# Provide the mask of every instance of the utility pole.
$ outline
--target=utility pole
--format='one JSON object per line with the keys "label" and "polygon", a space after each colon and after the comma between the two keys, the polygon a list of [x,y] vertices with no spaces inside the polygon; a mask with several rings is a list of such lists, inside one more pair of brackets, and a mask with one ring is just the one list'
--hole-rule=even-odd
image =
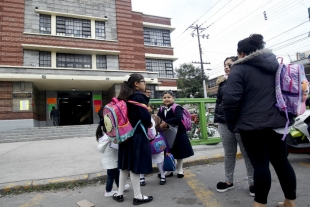
{"label": "utility pole", "polygon": [[[198,31],[203,31],[207,28],[203,28],[199,27],[202,25],[199,26],[197,25],[195,26],[190,26],[189,28],[195,29],[197,33],[198,41],[200,57],[200,62],[193,62],[191,63],[196,63],[196,64],[200,63],[201,65],[202,74],[203,84],[204,94],[204,98],[207,98],[207,94],[206,87],[205,79],[204,66],[202,65],[207,64],[211,64],[207,62],[204,63],[202,59],[202,51],[200,41],[200,32]],[[208,40],[209,35],[201,35],[203,39],[204,38],[206,37]],[[195,35],[193,32],[192,36],[194,37]]]}

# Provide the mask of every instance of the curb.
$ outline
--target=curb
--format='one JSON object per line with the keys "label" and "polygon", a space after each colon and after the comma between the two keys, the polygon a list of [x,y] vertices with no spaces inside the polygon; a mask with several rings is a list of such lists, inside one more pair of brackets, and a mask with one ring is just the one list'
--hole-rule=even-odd
{"label": "curb", "polygon": [[[37,190],[43,190],[55,186],[59,186],[64,187],[71,184],[84,183],[92,182],[101,181],[105,182],[107,178],[107,175],[102,173],[92,173],[86,174],[71,176],[46,179],[32,180],[7,183],[0,184],[0,194],[7,193],[18,191]],[[183,166],[184,168],[193,166],[202,165],[218,162],[222,162],[224,159],[224,155],[220,154],[216,154],[211,157],[203,156],[184,161]],[[239,152],[236,153],[236,159],[241,159],[243,155]],[[153,165],[153,173],[158,173],[158,168]]]}

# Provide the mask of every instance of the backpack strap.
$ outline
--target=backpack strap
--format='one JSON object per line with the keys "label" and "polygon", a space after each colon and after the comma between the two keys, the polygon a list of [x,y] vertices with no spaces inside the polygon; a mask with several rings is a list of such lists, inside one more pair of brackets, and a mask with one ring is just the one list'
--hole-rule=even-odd
{"label": "backpack strap", "polygon": [[147,106],[145,104],[134,101],[128,100],[127,102],[137,106],[143,107],[143,108],[147,109]]}

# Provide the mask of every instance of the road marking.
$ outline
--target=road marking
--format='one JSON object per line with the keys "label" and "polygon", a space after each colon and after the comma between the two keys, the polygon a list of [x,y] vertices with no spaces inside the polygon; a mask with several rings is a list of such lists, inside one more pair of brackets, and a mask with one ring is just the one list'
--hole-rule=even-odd
{"label": "road marking", "polygon": [[302,162],[300,162],[298,163],[302,165],[310,168],[310,163]]}
{"label": "road marking", "polygon": [[37,195],[28,202],[18,207],[28,207],[37,206],[41,203],[40,202],[43,198],[44,197],[40,194]]}
{"label": "road marking", "polygon": [[185,170],[185,178],[188,184],[194,192],[195,194],[203,204],[206,207],[222,207],[216,200],[214,195],[212,191],[211,191],[203,184],[197,179],[195,177],[197,176],[194,174],[189,170]]}

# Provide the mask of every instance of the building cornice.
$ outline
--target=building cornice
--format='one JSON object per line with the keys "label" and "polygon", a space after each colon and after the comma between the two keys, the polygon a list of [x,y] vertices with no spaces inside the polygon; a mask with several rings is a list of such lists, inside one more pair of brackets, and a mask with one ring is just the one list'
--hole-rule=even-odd
{"label": "building cornice", "polygon": [[175,30],[175,27],[169,26],[171,25],[158,24],[146,22],[143,22],[143,27],[151,28],[160,29],[169,30],[171,32]]}
{"label": "building cornice", "polygon": [[83,19],[93,20],[108,21],[108,18],[106,17],[99,17],[83,15],[74,14],[68,13],[58,12],[46,10],[35,9],[36,12],[42,14],[52,15],[68,17]]}
{"label": "building cornice", "polygon": [[79,54],[96,54],[115,55],[119,55],[120,53],[120,51],[114,50],[102,50],[86,48],[65,47],[46,45],[40,45],[26,44],[22,44],[22,47],[25,49],[35,50],[44,51],[50,51],[61,52]]}
{"label": "building cornice", "polygon": [[155,59],[159,59],[172,60],[174,61],[178,59],[176,56],[170,55],[166,55],[154,54],[146,53],[145,56],[145,58]]}

